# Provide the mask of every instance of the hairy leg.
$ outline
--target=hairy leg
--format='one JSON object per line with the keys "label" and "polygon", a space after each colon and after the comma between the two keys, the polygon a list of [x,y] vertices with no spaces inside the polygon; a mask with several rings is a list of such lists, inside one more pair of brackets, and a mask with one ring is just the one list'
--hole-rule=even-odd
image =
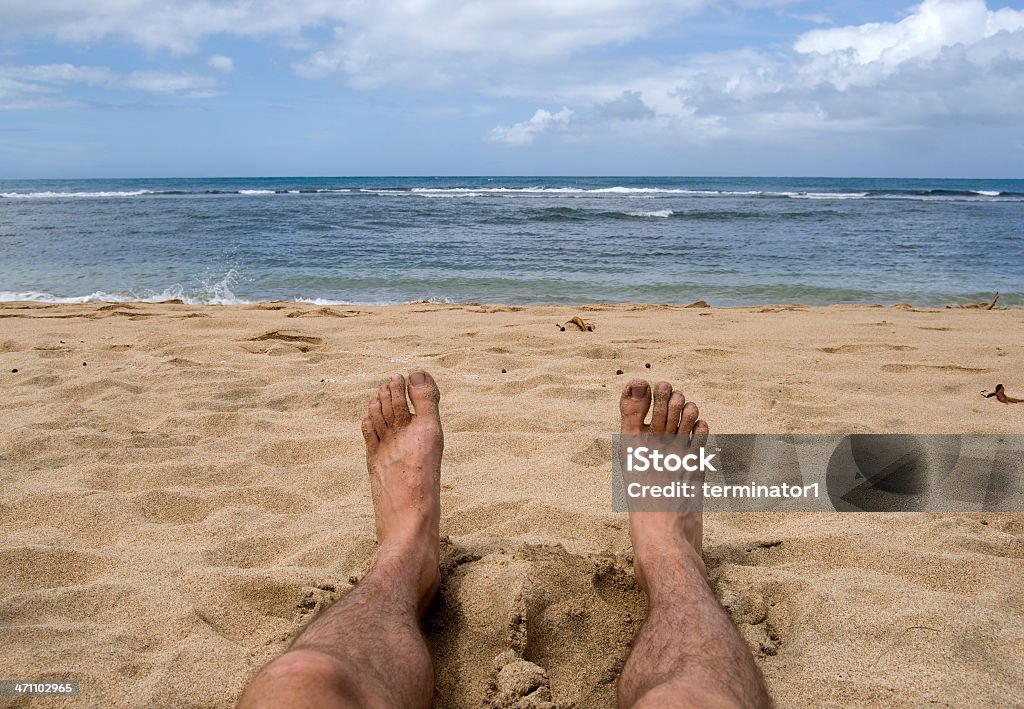
{"label": "hairy leg", "polygon": [[[620,707],[769,707],[771,703],[761,676],[745,643],[710,589],[701,555],[702,520],[700,511],[662,512],[630,512],[630,530],[633,543],[635,577],[648,599],[648,616],[635,640],[617,686]],[[636,379],[629,384],[621,397],[622,433],[629,435],[650,434],[682,437],[679,443],[695,453],[706,440],[710,429],[699,417],[698,407],[664,381],[656,384],[651,423],[644,423],[652,398],[649,383]]]}
{"label": "hairy leg", "polygon": [[429,374],[415,370],[409,375],[408,394],[416,413],[409,410],[405,377],[395,374],[377,392],[362,423],[379,547],[373,566],[356,587],[312,620],[285,654],[268,664],[256,677],[240,701],[240,707],[429,707],[433,694],[433,671],[430,656],[419,626],[419,618],[438,589],[438,571],[440,500],[440,466],[443,449],[443,436],[438,412],[439,390]]}

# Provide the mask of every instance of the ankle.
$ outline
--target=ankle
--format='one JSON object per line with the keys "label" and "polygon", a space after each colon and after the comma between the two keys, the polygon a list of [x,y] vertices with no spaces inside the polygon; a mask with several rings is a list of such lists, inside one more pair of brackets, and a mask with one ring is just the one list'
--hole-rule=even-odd
{"label": "ankle", "polygon": [[634,573],[638,584],[651,601],[659,595],[663,589],[676,589],[679,583],[706,583],[707,570],[701,556],[688,542],[660,545],[649,544],[643,547],[635,547],[634,552]]}
{"label": "ankle", "polygon": [[439,551],[437,542],[414,540],[389,539],[386,543],[381,544],[372,567],[363,580],[368,581],[378,579],[397,595],[411,602],[421,612],[429,605],[439,586]]}

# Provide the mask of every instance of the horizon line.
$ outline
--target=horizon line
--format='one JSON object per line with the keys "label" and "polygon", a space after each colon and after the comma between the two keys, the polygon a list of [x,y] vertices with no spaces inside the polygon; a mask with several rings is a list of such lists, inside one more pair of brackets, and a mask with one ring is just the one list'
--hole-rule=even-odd
{"label": "horizon line", "polygon": [[2,182],[120,180],[233,180],[340,179],[344,180],[365,179],[583,179],[848,179],[871,180],[990,180],[995,181],[1024,180],[1024,176],[1018,177],[936,176],[876,176],[854,175],[771,175],[759,174],[741,175],[707,174],[703,175],[659,174],[527,174],[390,174],[334,175],[323,174],[309,175],[188,175],[156,176],[32,177],[0,177]]}

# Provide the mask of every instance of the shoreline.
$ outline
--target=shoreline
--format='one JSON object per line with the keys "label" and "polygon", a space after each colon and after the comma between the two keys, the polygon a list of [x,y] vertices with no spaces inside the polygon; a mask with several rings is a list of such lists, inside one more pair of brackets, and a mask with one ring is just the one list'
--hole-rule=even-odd
{"label": "shoreline", "polygon": [[316,307],[388,308],[409,306],[494,307],[512,308],[517,310],[547,308],[573,309],[612,309],[626,307],[689,309],[737,310],[759,308],[790,308],[811,310],[833,308],[891,309],[927,312],[967,309],[972,310],[1024,310],[1024,305],[1006,305],[1001,302],[998,292],[992,300],[955,302],[941,305],[916,305],[910,302],[882,303],[862,303],[838,302],[823,304],[810,304],[798,302],[762,302],[737,305],[717,305],[701,299],[684,303],[635,301],[584,301],[569,303],[549,302],[524,304],[470,300],[466,301],[455,301],[431,299],[380,303],[337,301],[322,299],[279,299],[209,303],[188,301],[181,298],[124,300],[110,300],[86,296],[81,299],[75,296],[54,300],[30,299],[0,300],[0,308],[19,308],[87,305],[112,306],[122,305],[133,306],[165,305],[204,308],[238,308],[275,306]]}

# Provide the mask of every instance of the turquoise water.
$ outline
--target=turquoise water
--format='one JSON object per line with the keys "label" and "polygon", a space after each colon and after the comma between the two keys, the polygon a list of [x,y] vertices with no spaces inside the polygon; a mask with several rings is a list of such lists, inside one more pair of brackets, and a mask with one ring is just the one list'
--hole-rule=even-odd
{"label": "turquoise water", "polygon": [[681,303],[704,299],[718,306],[775,302],[945,305],[1002,293],[1000,304],[1024,306],[1024,180],[925,180],[798,178],[311,178],[0,181],[0,300],[157,300],[178,297],[190,302],[226,303],[278,299],[369,304],[423,300],[499,302],[513,304],[641,301]]}

